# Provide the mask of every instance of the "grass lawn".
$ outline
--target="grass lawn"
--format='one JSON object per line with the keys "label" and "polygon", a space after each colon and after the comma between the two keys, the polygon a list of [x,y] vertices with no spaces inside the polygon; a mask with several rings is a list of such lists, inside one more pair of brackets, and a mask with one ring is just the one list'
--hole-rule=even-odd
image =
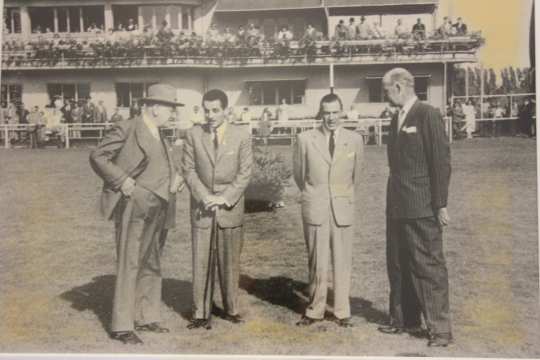
{"label": "grass lawn", "polygon": [[[244,248],[242,253],[241,304],[247,322],[239,327],[217,318],[211,331],[185,329],[191,310],[191,250],[187,191],[178,196],[178,227],[169,234],[163,257],[163,322],[172,332],[164,335],[142,334],[145,345],[131,348],[109,339],[106,330],[109,324],[114,278],[115,251],[112,224],[98,218],[97,203],[101,182],[88,165],[88,149],[0,150],[0,285],[0,352],[161,353],[323,355],[383,355],[515,357],[540,357],[536,154],[536,144],[532,140],[512,138],[493,138],[453,144],[453,168],[449,205],[452,223],[445,233],[445,250],[449,270],[452,314],[456,344],[446,349],[427,349],[426,341],[403,335],[395,336],[378,333],[377,325],[387,320],[388,285],[385,261],[385,222],[384,211],[387,170],[385,147],[366,146],[366,166],[357,208],[358,221],[353,252],[353,273],[351,299],[354,329],[343,329],[328,320],[307,329],[294,326],[303,311],[305,298],[302,293],[307,277],[307,261],[296,186],[290,185],[285,198],[286,207],[275,212],[247,213]],[[284,146],[274,149],[287,154],[291,150]]]}

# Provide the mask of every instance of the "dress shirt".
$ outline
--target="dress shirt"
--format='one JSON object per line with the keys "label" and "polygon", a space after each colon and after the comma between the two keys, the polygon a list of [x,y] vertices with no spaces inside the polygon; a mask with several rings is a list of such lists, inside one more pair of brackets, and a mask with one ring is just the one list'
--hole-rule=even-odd
{"label": "dress shirt", "polygon": [[398,120],[398,131],[402,126],[408,113],[414,104],[418,99],[417,96],[413,96],[404,104],[399,113]]}

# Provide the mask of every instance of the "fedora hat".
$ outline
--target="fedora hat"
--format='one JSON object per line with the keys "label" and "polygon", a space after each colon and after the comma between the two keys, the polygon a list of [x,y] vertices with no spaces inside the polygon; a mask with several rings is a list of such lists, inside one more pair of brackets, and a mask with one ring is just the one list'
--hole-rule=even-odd
{"label": "fedora hat", "polygon": [[146,103],[159,103],[171,106],[184,106],[184,104],[177,102],[176,97],[176,90],[172,85],[162,83],[158,83],[150,86],[147,92],[147,97],[141,99],[141,102]]}

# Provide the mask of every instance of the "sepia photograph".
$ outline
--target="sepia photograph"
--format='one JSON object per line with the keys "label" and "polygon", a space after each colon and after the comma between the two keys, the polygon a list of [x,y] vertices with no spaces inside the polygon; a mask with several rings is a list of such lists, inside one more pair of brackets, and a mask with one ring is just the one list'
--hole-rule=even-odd
{"label": "sepia photograph", "polygon": [[535,44],[535,0],[0,0],[2,14],[0,88],[0,358],[91,358],[183,356],[265,358],[407,357],[540,358],[540,319]]}

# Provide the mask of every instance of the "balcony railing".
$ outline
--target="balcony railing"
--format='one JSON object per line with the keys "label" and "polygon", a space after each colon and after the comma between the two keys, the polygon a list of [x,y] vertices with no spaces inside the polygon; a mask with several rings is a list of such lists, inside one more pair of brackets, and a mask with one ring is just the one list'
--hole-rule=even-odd
{"label": "balcony railing", "polygon": [[4,49],[2,56],[2,69],[11,70],[43,68],[105,68],[128,67],[229,67],[234,66],[299,65],[336,62],[345,63],[364,63],[369,62],[378,63],[416,61],[475,61],[476,52],[483,43],[483,38],[476,36],[441,39],[413,40],[390,39],[335,41],[316,41],[308,43],[293,41],[285,45],[278,43],[261,46],[234,46],[186,45],[180,46],[174,44],[144,46],[131,44],[120,46],[107,44],[103,42],[72,46],[63,45],[41,48],[28,46],[22,50]]}

